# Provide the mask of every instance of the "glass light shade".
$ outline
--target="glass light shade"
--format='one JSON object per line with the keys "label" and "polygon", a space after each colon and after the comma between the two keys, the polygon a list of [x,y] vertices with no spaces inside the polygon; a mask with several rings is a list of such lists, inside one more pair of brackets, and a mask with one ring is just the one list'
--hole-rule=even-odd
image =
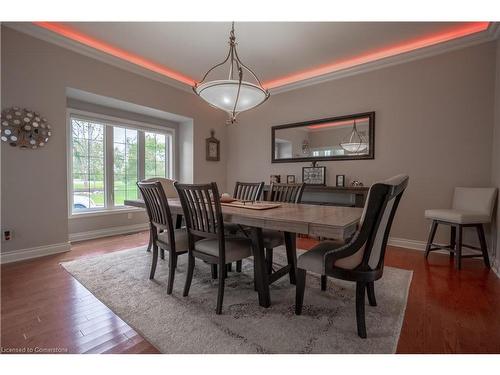
{"label": "glass light shade", "polygon": [[257,106],[267,99],[267,93],[258,86],[248,82],[242,81],[239,95],[235,109],[234,107],[238,92],[239,80],[215,80],[199,85],[195,90],[199,96],[211,105],[232,114],[233,108],[236,113],[248,110]]}
{"label": "glass light shade", "polygon": [[342,143],[340,144],[343,149],[349,152],[358,153],[366,151],[368,149],[368,145],[365,143],[358,143],[350,142],[348,143]]}

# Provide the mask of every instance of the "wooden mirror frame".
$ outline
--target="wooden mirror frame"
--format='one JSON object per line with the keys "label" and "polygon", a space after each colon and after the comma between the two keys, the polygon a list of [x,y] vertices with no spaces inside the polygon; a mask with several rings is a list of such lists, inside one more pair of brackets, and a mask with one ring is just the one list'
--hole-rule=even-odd
{"label": "wooden mirror frame", "polygon": [[[271,163],[311,162],[316,161],[356,160],[374,159],[375,131],[375,111],[371,112],[367,112],[321,119],[296,123],[278,125],[272,126],[271,131],[272,131],[271,142]],[[349,120],[357,118],[365,118],[369,117],[369,137],[368,141],[369,147],[369,153],[365,155],[351,155],[329,156],[289,158],[276,159],[275,154],[275,142],[276,130],[314,125],[335,121]]]}

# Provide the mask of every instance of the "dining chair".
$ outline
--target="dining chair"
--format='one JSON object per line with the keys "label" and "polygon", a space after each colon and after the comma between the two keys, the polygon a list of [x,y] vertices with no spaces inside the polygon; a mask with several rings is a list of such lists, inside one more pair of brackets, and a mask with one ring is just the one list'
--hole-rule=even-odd
{"label": "dining chair", "polygon": [[[426,248],[425,257],[427,259],[430,252],[436,250],[445,250],[450,252],[451,256],[456,255],[455,260],[455,265],[457,269],[461,269],[462,258],[467,258],[482,257],[487,268],[490,268],[490,263],[483,225],[491,222],[492,216],[497,194],[497,188],[476,188],[456,187],[454,191],[453,201],[451,209],[433,209],[425,210],[425,218],[433,220],[432,222]],[[433,243],[436,232],[439,224],[450,226],[451,230],[450,241],[449,245],[439,245]],[[479,238],[480,248],[462,243],[463,233],[463,228],[472,227],[476,229]],[[462,255],[462,247],[474,250],[473,254]]]}
{"label": "dining chair", "polygon": [[[261,198],[264,185],[264,182],[241,182],[237,181],[235,185],[233,196],[233,198],[242,201],[252,201],[252,202],[260,200]],[[241,225],[237,224],[229,223],[225,223],[225,232],[233,235],[245,229]],[[242,264],[242,260],[236,262],[236,271],[241,273]],[[214,265],[215,269],[215,273],[213,270],[213,278],[217,278],[217,272],[216,265]],[[228,271],[231,271],[231,263],[228,266]]]}
{"label": "dining chair", "polygon": [[[291,184],[277,183],[271,184],[271,185],[267,195],[267,201],[286,203],[300,203],[305,185],[304,183]],[[273,256],[273,249],[284,244],[285,242],[283,232],[275,230],[264,229],[262,230],[263,238],[263,244],[266,251],[266,265],[268,274],[272,274]]]}
{"label": "dining chair", "polygon": [[167,288],[167,294],[171,294],[172,292],[177,261],[178,256],[187,252],[188,248],[188,237],[186,229],[174,229],[172,216],[163,184],[159,181],[154,182],[139,182],[137,183],[144,200],[150,224],[150,232],[152,235],[152,242],[153,254],[150,274],[149,278],[153,279],[155,274],[158,258],[158,248],[168,251],[169,255],[169,272]]}
{"label": "dining chair", "polygon": [[247,237],[226,236],[225,232],[219,193],[216,183],[204,184],[181,184],[176,181],[175,186],[178,192],[186,223],[188,236],[188,269],[183,296],[188,296],[192,280],[195,263],[195,257],[199,258],[208,263],[218,265],[220,271],[218,277],[219,282],[216,313],[221,315],[224,292],[224,285],[227,272],[223,272],[227,264],[252,256],[252,241]]}
{"label": "dining chair", "polygon": [[362,338],[366,338],[365,309],[365,290],[367,293],[370,306],[376,306],[374,282],[382,277],[384,266],[384,258],[389,234],[396,211],[403,193],[407,186],[409,178],[405,175],[398,175],[382,182],[376,183],[370,188],[366,204],[362,214],[359,229],[351,239],[344,244],[334,241],[323,241],[299,257],[297,264],[296,302],[295,313],[299,316],[302,311],[307,271],[339,279],[356,282],[356,315],[358,335]]}
{"label": "dining chair", "polygon": [[[147,179],[141,181],[144,182],[155,182],[157,181],[161,183],[166,197],[168,198],[178,198],[177,192],[174,187],[175,180],[166,178],[158,177],[155,177]],[[180,228],[182,224],[182,215],[177,215],[175,226],[175,228]],[[150,252],[153,244],[153,235],[150,230],[149,241],[147,251]],[[160,253],[161,259],[164,259],[164,250],[161,248]]]}

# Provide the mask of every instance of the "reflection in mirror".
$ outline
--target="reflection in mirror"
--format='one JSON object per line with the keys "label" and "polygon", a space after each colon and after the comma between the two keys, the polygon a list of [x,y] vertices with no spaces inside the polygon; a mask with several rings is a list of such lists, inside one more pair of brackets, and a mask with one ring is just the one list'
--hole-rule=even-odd
{"label": "reflection in mirror", "polygon": [[273,127],[273,162],[322,160],[369,159],[373,159],[374,112],[369,113],[319,120],[295,124],[283,125]]}

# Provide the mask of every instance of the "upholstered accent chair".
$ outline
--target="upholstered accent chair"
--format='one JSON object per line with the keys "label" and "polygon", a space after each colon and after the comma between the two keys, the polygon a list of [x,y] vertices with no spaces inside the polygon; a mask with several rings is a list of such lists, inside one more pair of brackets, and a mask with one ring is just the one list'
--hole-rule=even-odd
{"label": "upholstered accent chair", "polygon": [[356,282],[356,314],[358,335],[363,338],[367,337],[365,319],[365,292],[366,290],[370,306],[376,306],[375,290],[374,285],[375,281],[381,278],[384,270],[384,261],[386,246],[394,216],[403,193],[407,186],[409,178],[405,175],[398,175],[382,182],[376,183],[370,188],[358,231],[346,244],[334,241],[323,241],[299,257],[297,264],[296,302],[295,313],[299,316],[302,311],[307,271],[339,279]]}
{"label": "upholstered accent chair", "polygon": [[[271,184],[266,201],[286,203],[300,203],[301,201],[305,185],[304,183],[291,184],[279,183]],[[266,251],[266,265],[268,274],[272,274],[273,256],[273,249],[284,244],[285,242],[283,232],[275,230],[264,229],[262,230],[263,238],[263,244]]]}
{"label": "upholstered accent chair", "polygon": [[[425,218],[432,220],[431,227],[426,248],[425,257],[427,259],[430,252],[436,250],[448,250],[452,256],[456,255],[455,260],[455,265],[457,269],[461,269],[462,258],[484,257],[483,258],[485,264],[489,269],[490,265],[488,254],[483,225],[491,222],[494,207],[497,195],[497,188],[477,188],[457,187],[454,191],[453,201],[451,209],[431,209],[425,210]],[[433,243],[436,232],[439,224],[446,225],[451,227],[450,244],[445,246],[439,245]],[[465,227],[472,227],[476,229],[479,238],[480,248],[462,243],[463,231]],[[462,255],[462,248],[466,247],[473,250],[473,254]]]}
{"label": "upholstered accent chair", "polygon": [[[233,196],[233,198],[242,201],[257,201],[261,199],[263,189],[264,185],[264,182],[241,182],[237,181],[235,185]],[[225,223],[225,229],[226,233],[233,235],[237,234],[244,231],[244,229],[241,225],[237,224],[229,223]],[[236,271],[241,273],[242,264],[242,260],[236,262]],[[215,264],[214,266],[215,268],[212,273],[213,278],[217,278],[217,269]],[[231,271],[231,263],[228,266],[228,271]]]}
{"label": "upholstered accent chair", "polygon": [[165,191],[161,182],[158,181],[154,182],[138,182],[137,184],[140,190],[144,200],[150,224],[150,231],[152,238],[153,255],[150,275],[150,279],[154,278],[156,268],[158,259],[158,248],[169,253],[169,272],[167,288],[167,295],[172,293],[175,271],[177,264],[177,257],[181,254],[187,253],[188,247],[188,238],[186,229],[174,229],[173,221]]}
{"label": "upholstered accent chair", "polygon": [[195,257],[199,258],[212,265],[216,263],[221,271],[218,276],[219,281],[216,313],[221,315],[223,301],[225,280],[227,276],[226,265],[252,256],[252,242],[249,238],[241,237],[226,236],[225,232],[219,193],[216,183],[204,184],[181,184],[176,182],[175,186],[178,192],[185,218],[188,235],[188,269],[183,296],[188,296],[192,280],[195,263]]}

